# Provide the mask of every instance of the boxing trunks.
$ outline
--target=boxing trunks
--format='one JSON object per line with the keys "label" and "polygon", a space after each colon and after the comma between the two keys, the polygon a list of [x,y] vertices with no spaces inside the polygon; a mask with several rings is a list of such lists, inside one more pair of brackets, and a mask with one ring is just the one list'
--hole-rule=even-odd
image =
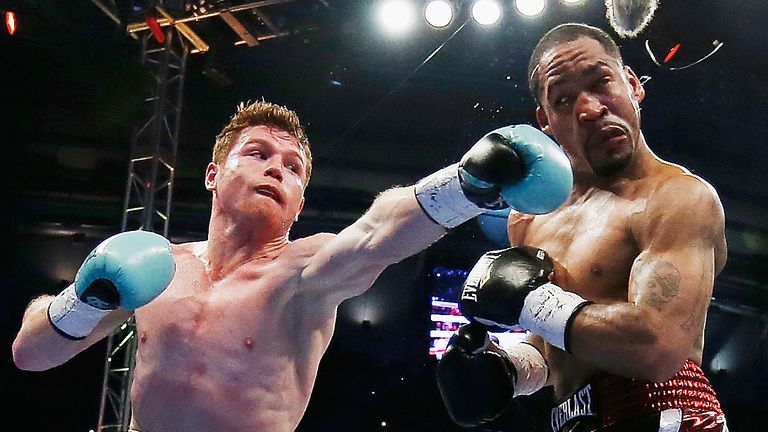
{"label": "boxing trunks", "polygon": [[726,421],[715,393],[700,367],[692,361],[687,361],[679,372],[666,382],[648,382],[613,376],[598,377],[575,392],[550,411],[549,427],[552,432],[681,432],[728,432]]}

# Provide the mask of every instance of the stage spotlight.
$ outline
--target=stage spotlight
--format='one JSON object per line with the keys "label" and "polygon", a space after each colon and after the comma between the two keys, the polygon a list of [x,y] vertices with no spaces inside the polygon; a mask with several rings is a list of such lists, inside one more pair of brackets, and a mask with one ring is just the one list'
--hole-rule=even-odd
{"label": "stage spotlight", "polygon": [[388,0],[381,3],[378,9],[378,19],[383,28],[390,33],[401,33],[412,25],[415,19],[413,7],[408,1],[400,0]]}
{"label": "stage spotlight", "polygon": [[477,0],[472,6],[471,13],[476,22],[482,25],[493,25],[501,18],[501,9],[497,1],[489,0]]}
{"label": "stage spotlight", "polygon": [[542,12],[546,4],[546,0],[515,0],[515,5],[517,9],[522,15],[529,16],[533,16],[537,15]]}
{"label": "stage spotlight", "polygon": [[424,12],[426,21],[434,27],[440,28],[449,25],[453,17],[453,9],[451,3],[445,0],[432,0],[427,4]]}
{"label": "stage spotlight", "polygon": [[15,12],[11,11],[7,11],[5,14],[5,18],[6,28],[9,35],[13,35],[16,31],[18,22],[16,16]]}

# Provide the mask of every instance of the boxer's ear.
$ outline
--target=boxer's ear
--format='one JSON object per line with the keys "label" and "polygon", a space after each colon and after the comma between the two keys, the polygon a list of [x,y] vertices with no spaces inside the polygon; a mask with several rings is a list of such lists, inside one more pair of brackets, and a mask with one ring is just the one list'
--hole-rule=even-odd
{"label": "boxer's ear", "polygon": [[541,129],[545,133],[550,136],[552,136],[551,127],[550,129],[548,118],[543,108],[539,105],[536,109],[536,118]]}
{"label": "boxer's ear", "polygon": [[645,91],[643,86],[639,78],[630,66],[624,66],[624,70],[629,84],[632,96],[638,105],[644,99],[645,95]]}
{"label": "boxer's ear", "polygon": [[218,165],[211,161],[206,168],[205,175],[204,183],[207,191],[214,191],[216,188],[216,176],[219,169]]}

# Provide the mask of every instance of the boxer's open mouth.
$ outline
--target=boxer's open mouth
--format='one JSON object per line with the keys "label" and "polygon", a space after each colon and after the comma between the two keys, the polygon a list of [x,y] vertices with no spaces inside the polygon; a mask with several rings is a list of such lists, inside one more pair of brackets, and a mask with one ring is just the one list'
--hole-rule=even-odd
{"label": "boxer's open mouth", "polygon": [[254,188],[254,191],[259,194],[266,196],[274,200],[279,203],[283,203],[283,198],[281,193],[279,189],[271,185],[265,184],[264,185],[260,185]]}

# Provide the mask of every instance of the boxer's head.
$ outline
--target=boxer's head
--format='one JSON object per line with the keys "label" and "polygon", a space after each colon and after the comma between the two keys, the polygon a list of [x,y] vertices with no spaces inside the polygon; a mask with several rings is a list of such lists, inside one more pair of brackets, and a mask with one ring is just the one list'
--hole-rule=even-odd
{"label": "boxer's head", "polygon": [[608,34],[598,28],[577,23],[559,25],[544,35],[532,53],[529,65],[529,87],[537,102],[536,117],[543,131],[553,137],[563,148],[571,159],[575,174],[595,174],[602,177],[611,177],[630,165],[642,140],[639,104],[645,94],[639,79],[632,69],[624,65],[618,47]]}
{"label": "boxer's head", "polygon": [[527,70],[528,82],[529,89],[536,102],[540,105],[540,85],[539,64],[543,56],[555,46],[584,37],[593,39],[599,43],[608,55],[614,58],[619,65],[623,65],[623,60],[618,46],[608,33],[598,28],[587,25],[575,23],[568,23],[557,26],[549,31],[539,40],[530,57]]}
{"label": "boxer's head", "polygon": [[309,140],[297,114],[288,108],[268,102],[262,100],[248,104],[243,103],[239,104],[237,110],[228,123],[217,136],[213,151],[212,161],[217,164],[222,164],[226,159],[239,133],[245,128],[251,126],[265,126],[287,132],[291,136],[295,138],[306,160],[306,182],[308,183],[312,169],[312,157]]}

